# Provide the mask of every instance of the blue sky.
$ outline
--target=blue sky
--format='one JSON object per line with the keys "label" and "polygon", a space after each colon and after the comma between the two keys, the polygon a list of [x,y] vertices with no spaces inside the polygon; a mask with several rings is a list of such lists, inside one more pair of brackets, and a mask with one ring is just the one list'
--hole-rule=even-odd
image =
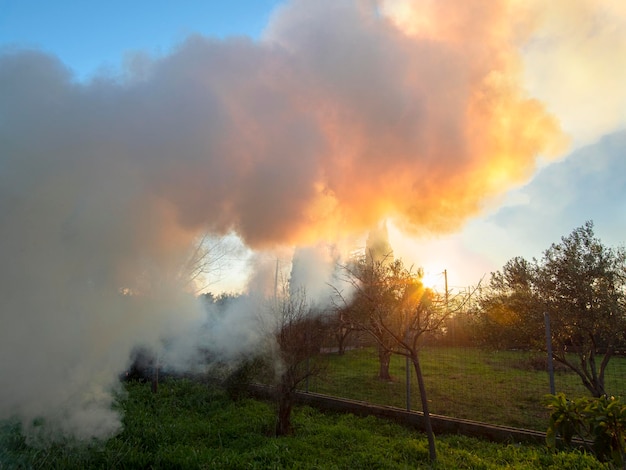
{"label": "blue sky", "polygon": [[272,11],[279,2],[275,0],[264,0],[198,1],[186,0],[175,2],[159,0],[126,2],[118,0],[103,2],[60,1],[44,2],[33,0],[0,0],[0,44],[17,44],[21,46],[40,48],[57,55],[81,77],[87,77],[103,67],[118,67],[125,53],[132,51],[146,51],[153,54],[165,54],[190,34],[197,33],[221,38],[233,35],[259,36],[266,25]]}
{"label": "blue sky", "polygon": [[[461,227],[451,233],[416,237],[403,234],[392,225],[390,230],[396,253],[436,275],[447,269],[454,285],[461,286],[476,283],[481,275],[500,267],[512,256],[538,257],[549,245],[590,219],[595,221],[597,234],[609,245],[623,244],[626,231],[626,192],[623,175],[626,143],[624,138],[625,112],[623,53],[626,49],[626,14],[618,2],[605,2],[614,10],[612,16],[591,16],[606,22],[606,28],[590,34],[577,6],[591,5],[583,0],[570,3],[558,2],[543,14],[538,34],[521,52],[525,68],[525,86],[533,96],[541,100],[561,124],[571,143],[552,163],[539,160],[535,174],[498,195],[487,198],[480,213],[467,218]],[[234,36],[246,36],[258,40],[276,8],[284,2],[263,0],[251,1],[138,1],[128,2],[116,1],[91,3],[75,1],[42,2],[31,0],[0,0],[0,44],[3,49],[34,48],[58,57],[79,80],[88,81],[97,75],[118,74],[128,53],[145,52],[156,58],[169,56],[191,33],[222,39]],[[552,37],[560,37],[559,41],[548,41]]]}

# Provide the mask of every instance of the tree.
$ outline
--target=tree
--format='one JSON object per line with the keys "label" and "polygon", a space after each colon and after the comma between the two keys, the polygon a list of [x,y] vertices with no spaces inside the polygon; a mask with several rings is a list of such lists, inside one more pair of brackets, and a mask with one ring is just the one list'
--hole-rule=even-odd
{"label": "tree", "polygon": [[[551,319],[555,359],[577,373],[585,386],[595,398],[606,395],[605,376],[606,368],[618,345],[623,342],[626,325],[625,297],[626,293],[626,253],[623,248],[614,249],[604,246],[594,234],[592,221],[588,221],[545,251],[536,278],[536,288],[542,303]],[[577,361],[571,360],[570,352],[576,354]]]}
{"label": "tree", "polygon": [[216,237],[205,234],[196,240],[190,248],[188,253],[177,274],[179,281],[185,289],[194,293],[198,293],[206,289],[216,278],[219,280],[220,274],[229,264],[232,256],[236,255],[238,248],[230,238],[226,237]]}
{"label": "tree", "polygon": [[280,436],[292,434],[291,413],[295,399],[295,393],[298,387],[303,381],[312,376],[320,373],[319,364],[315,364],[310,360],[320,353],[321,344],[325,333],[324,324],[319,314],[308,305],[305,292],[301,289],[294,293],[289,293],[289,289],[283,289],[283,295],[274,301],[274,337],[277,350],[275,363],[277,411],[276,435]]}
{"label": "tree", "polygon": [[334,339],[337,345],[337,351],[338,355],[344,355],[348,342],[348,337],[352,334],[355,329],[353,324],[350,322],[350,318],[344,308],[336,308],[334,312],[330,313],[328,324],[328,328]]}
{"label": "tree", "polygon": [[426,335],[440,332],[444,324],[456,313],[460,312],[471,298],[473,291],[464,294],[460,293],[451,297],[449,291],[441,295],[434,290],[424,286],[422,282],[422,271],[415,274],[406,269],[400,269],[399,283],[401,287],[399,301],[397,305],[397,313],[399,321],[395,319],[390,322],[385,318],[381,317],[376,320],[381,329],[385,330],[391,339],[391,352],[408,358],[413,365],[418,383],[422,408],[429,445],[429,453],[431,461],[436,461],[436,453],[434,436],[431,423],[426,389],[420,362],[420,342]]}
{"label": "tree", "polygon": [[479,314],[478,321],[478,336],[483,344],[500,349],[514,349],[543,348],[543,324],[543,309],[535,288],[536,265],[520,257],[515,257],[507,262],[501,270],[492,274],[489,284],[478,297]]}
{"label": "tree", "polygon": [[339,292],[338,296],[341,300],[340,314],[343,315],[344,321],[352,325],[355,330],[367,332],[375,341],[378,349],[379,365],[378,377],[382,380],[392,380],[389,370],[390,359],[392,354],[392,339],[378,319],[385,318],[387,324],[398,320],[398,315],[394,315],[403,286],[400,277],[404,268],[400,260],[390,261],[388,257],[376,258],[364,256],[355,259],[344,267],[345,277],[345,283],[352,286],[352,297],[348,300],[344,299]]}
{"label": "tree", "polygon": [[[623,343],[626,326],[625,298],[626,294],[626,254],[623,248],[614,249],[604,246],[594,234],[593,223],[589,221],[575,230],[558,244],[553,244],[545,251],[541,260],[530,263],[520,258],[515,258],[507,263],[501,272],[493,273],[489,289],[480,301],[483,335],[495,345],[509,347],[540,347],[544,322],[544,313],[550,316],[554,359],[578,374],[583,384],[594,397],[605,396],[605,376],[606,368],[617,347]],[[494,340],[497,335],[500,339],[500,343]]]}
{"label": "tree", "polygon": [[428,399],[420,361],[420,353],[421,343],[426,334],[431,334],[440,331],[446,320],[453,314],[461,310],[472,293],[455,296],[450,300],[448,293],[441,295],[423,285],[421,269],[415,273],[410,269],[405,268],[400,259],[394,261],[366,259],[346,268],[347,276],[354,289],[354,293],[350,301],[346,301],[346,309],[351,316],[353,323],[371,335],[378,345],[380,359],[384,353],[385,362],[380,361],[381,373],[386,365],[388,371],[389,358],[393,353],[409,358],[416,373],[428,442],[431,461],[437,460],[434,436],[430,419]]}

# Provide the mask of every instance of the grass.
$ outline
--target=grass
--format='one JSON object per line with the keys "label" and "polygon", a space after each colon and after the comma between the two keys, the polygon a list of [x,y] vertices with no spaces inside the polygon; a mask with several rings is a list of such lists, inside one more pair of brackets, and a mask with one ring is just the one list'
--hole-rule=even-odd
{"label": "grass", "polygon": [[[470,348],[425,348],[420,355],[430,406],[432,413],[490,423],[544,431],[547,425],[548,415],[543,398],[550,392],[547,372],[532,367],[541,357],[534,353],[518,351],[487,351]],[[395,380],[388,382],[377,380],[378,362],[376,351],[372,348],[347,351],[343,357],[335,354],[323,357],[326,374],[310,381],[309,391],[386,405],[406,408],[406,374],[405,359],[396,355],[392,359],[390,371]],[[606,382],[607,390],[614,395],[626,395],[626,357],[614,357],[609,364]],[[570,372],[558,371],[555,378],[556,390],[574,398],[588,395],[578,376]],[[411,370],[411,410],[421,410],[419,393],[413,370]]]}
{"label": "grass", "polygon": [[[297,407],[294,411],[295,436],[280,439],[270,436],[274,426],[274,411],[271,404],[249,399],[231,402],[222,391],[185,380],[170,380],[161,385],[158,395],[151,394],[149,384],[132,383],[127,385],[128,394],[119,400],[119,406],[124,414],[124,430],[117,436],[103,443],[78,444],[74,443],[59,443],[43,449],[29,447],[19,433],[19,425],[5,422],[0,428],[0,469],[137,469],[292,469],[388,469],[429,468],[427,443],[424,436],[408,428],[376,418],[359,418],[352,415],[325,414],[308,407]],[[578,452],[553,452],[542,446],[502,445],[460,436],[439,436],[437,442],[439,458],[435,469],[596,469],[607,468],[589,455]]]}

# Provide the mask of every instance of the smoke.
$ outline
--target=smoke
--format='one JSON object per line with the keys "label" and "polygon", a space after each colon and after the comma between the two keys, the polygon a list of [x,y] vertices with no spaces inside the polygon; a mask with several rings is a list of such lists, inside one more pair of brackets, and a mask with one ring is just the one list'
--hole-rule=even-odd
{"label": "smoke", "polygon": [[366,259],[368,264],[393,261],[394,256],[392,247],[389,241],[388,231],[386,222],[383,222],[378,226],[370,230],[366,243]]}
{"label": "smoke", "polygon": [[322,244],[297,248],[293,256],[289,284],[291,295],[297,295],[299,291],[306,299],[310,306],[322,310],[331,306],[335,288],[341,288],[337,271],[339,266],[340,256],[335,247]]}
{"label": "smoke", "polygon": [[[121,76],[99,76],[86,83],[76,82],[68,69],[54,57],[32,50],[6,50],[0,57],[0,261],[0,375],[6,385],[0,389],[0,418],[19,416],[27,429],[40,418],[60,434],[82,437],[107,437],[120,429],[119,417],[109,410],[118,375],[127,365],[130,350],[138,343],[160,349],[165,339],[178,344],[175,362],[182,363],[193,342],[206,341],[226,349],[244,343],[252,322],[232,314],[227,332],[239,326],[245,338],[224,345],[216,324],[212,335],[201,340],[188,333],[204,319],[203,309],[186,288],[184,266],[200,233],[238,234],[250,248],[265,249],[295,245],[311,246],[365,231],[387,216],[410,231],[450,231],[481,210],[484,201],[529,178],[539,157],[556,157],[563,143],[557,120],[523,89],[519,26],[510,23],[514,12],[506,1],[476,1],[471,9],[465,1],[415,2],[404,12],[387,1],[376,8],[369,2],[295,0],[278,9],[260,42],[242,38],[222,40],[193,36],[161,59],[139,54],[128,60]],[[297,266],[293,271],[296,279],[322,279]],[[300,252],[301,267],[317,255]]]}

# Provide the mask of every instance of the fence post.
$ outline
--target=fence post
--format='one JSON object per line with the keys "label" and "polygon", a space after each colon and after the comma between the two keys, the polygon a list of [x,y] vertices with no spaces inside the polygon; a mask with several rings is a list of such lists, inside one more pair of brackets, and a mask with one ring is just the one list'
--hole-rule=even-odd
{"label": "fence post", "polygon": [[[411,364],[410,357],[407,355],[405,358],[405,363],[406,375],[405,373],[406,385],[405,387],[406,391],[406,410],[411,412],[411,372],[410,374]],[[408,344],[409,340],[409,329],[408,326],[405,332],[405,340]]]}
{"label": "fence post", "polygon": [[550,385],[550,392],[553,396],[555,393],[555,388],[554,373],[553,360],[552,345],[550,325],[550,318],[548,313],[544,311],[544,317],[546,337],[547,354],[548,366],[548,370]]}
{"label": "fence post", "polygon": [[310,353],[309,337],[309,333],[308,329],[305,333],[305,341],[306,345],[305,345],[307,353],[306,358],[306,364],[305,387],[305,392],[309,394],[309,388],[310,366],[310,357],[311,351]]}
{"label": "fence post", "polygon": [[407,411],[411,411],[411,385],[410,381],[411,379],[411,375],[410,371],[411,365],[408,355],[405,359],[406,375],[406,407]]}

